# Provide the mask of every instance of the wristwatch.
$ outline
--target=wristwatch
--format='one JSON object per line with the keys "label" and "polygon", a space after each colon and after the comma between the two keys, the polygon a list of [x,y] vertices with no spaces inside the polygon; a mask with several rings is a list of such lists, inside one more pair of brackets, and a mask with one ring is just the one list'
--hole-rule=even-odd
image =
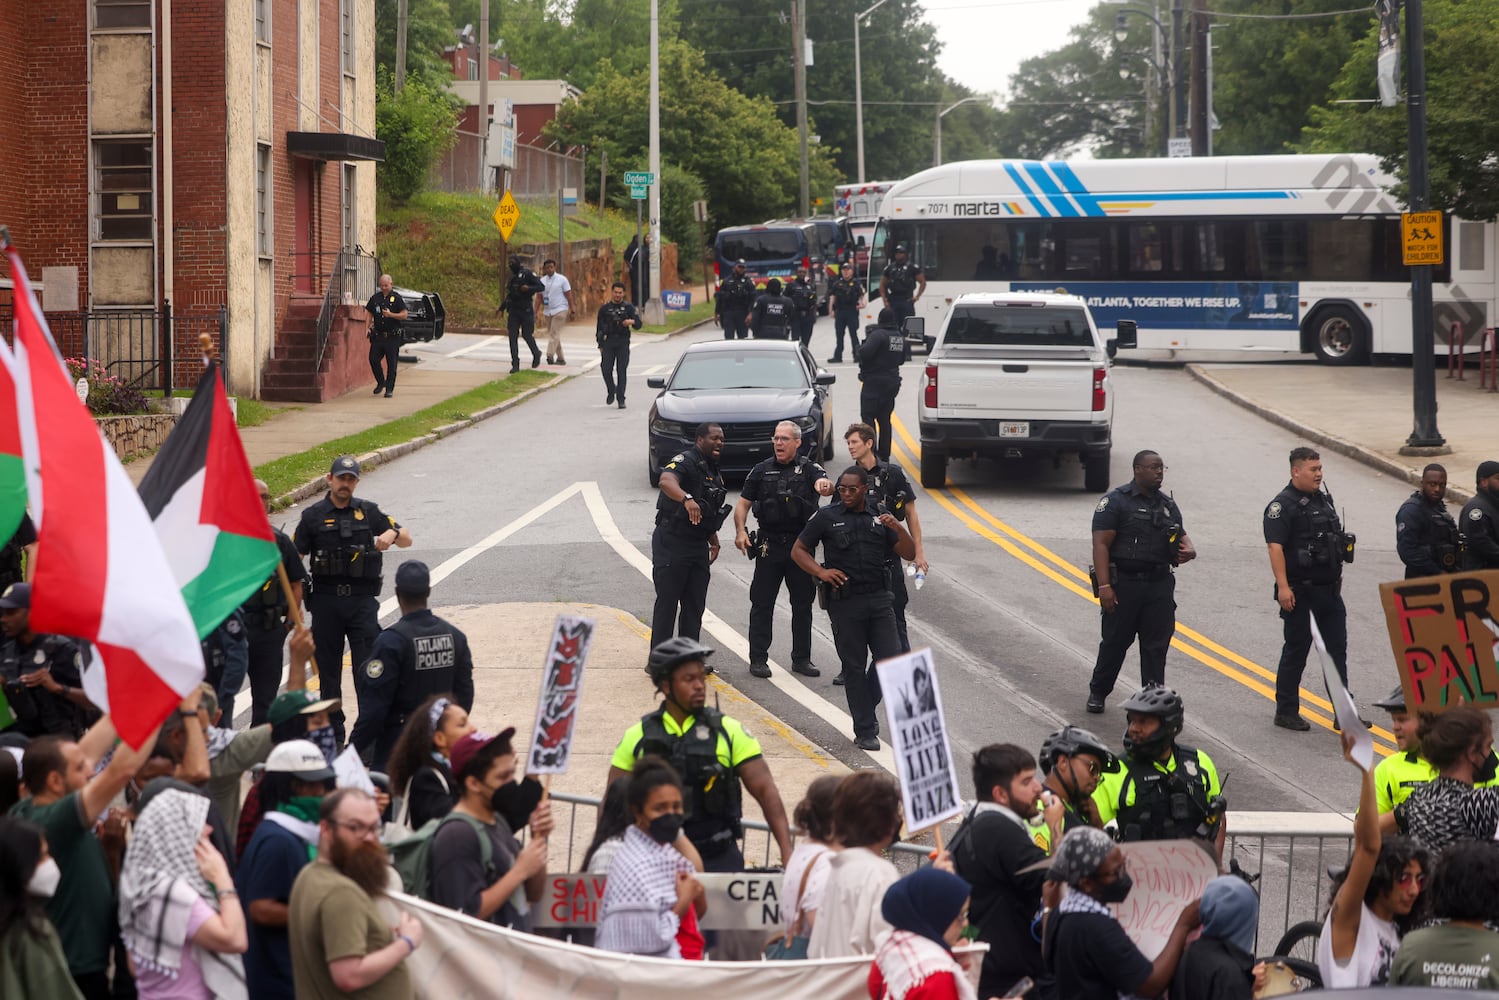
{"label": "wristwatch", "polygon": [[681,502],[685,507],[685,503],[689,501],[695,501],[695,498],[691,495],[685,493]]}

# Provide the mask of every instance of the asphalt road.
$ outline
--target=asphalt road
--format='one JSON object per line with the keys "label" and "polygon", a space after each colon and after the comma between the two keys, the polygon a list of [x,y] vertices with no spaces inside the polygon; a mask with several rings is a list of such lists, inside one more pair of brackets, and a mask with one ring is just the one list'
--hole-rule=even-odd
{"label": "asphalt road", "polygon": [[[1178,574],[1178,641],[1168,660],[1168,678],[1188,706],[1184,741],[1209,752],[1227,778],[1231,809],[1344,811],[1356,804],[1356,774],[1341,758],[1327,708],[1303,696],[1313,732],[1295,735],[1271,726],[1273,679],[1281,637],[1260,523],[1262,508],[1287,479],[1287,452],[1299,441],[1207,391],[1176,367],[1118,367],[1113,481],[1128,480],[1130,455],[1143,447],[1158,450],[1167,461],[1166,488],[1173,491],[1201,557]],[[664,342],[636,342],[628,410],[605,406],[601,378],[595,372],[368,475],[359,490],[412,527],[417,544],[404,554],[437,564],[475,546],[468,561],[437,586],[436,603],[583,600],[622,607],[648,621],[654,596],[640,559],[648,553],[657,493],[645,481],[646,374],[665,373],[688,341],[718,336],[710,329]],[[917,492],[931,574],[908,610],[912,644],[933,647],[956,758],[992,741],[1033,747],[1064,721],[1083,725],[1116,743],[1125,725],[1117,706],[1137,682],[1138,662],[1132,653],[1105,716],[1087,716],[1082,710],[1098,638],[1098,608],[1086,597],[1089,523],[1098,496],[1082,491],[1082,469],[1069,462],[951,464],[948,489]],[[1337,456],[1326,458],[1328,484],[1359,541],[1357,560],[1346,572],[1353,693],[1364,702],[1382,696],[1396,681],[1375,585],[1401,575],[1393,547],[1392,515],[1410,488]],[[814,658],[824,675],[808,682],[782,671],[775,683],[749,678],[743,658],[721,650],[718,665],[735,685],[852,766],[871,766],[835,715],[846,711],[826,617],[815,613]],[[734,550],[728,533],[709,594],[709,610],[740,635],[747,629],[750,564]],[[452,335],[421,352],[431,362],[508,368],[508,347]],[[915,475],[915,386],[922,359],[910,363],[896,413],[905,428],[895,457]],[[835,428],[858,419],[856,367],[841,363],[833,391]],[[789,615],[783,599],[771,661],[789,662]],[[812,343],[819,360],[831,354],[832,320],[823,319]],[[1315,656],[1303,688],[1322,697]],[[450,363],[436,357],[472,348]]]}

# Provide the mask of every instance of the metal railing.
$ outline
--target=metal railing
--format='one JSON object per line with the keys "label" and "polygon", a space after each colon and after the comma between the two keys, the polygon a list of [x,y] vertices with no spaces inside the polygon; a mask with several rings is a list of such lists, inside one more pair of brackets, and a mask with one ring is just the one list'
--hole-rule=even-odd
{"label": "metal railing", "polygon": [[[583,189],[585,168],[583,159],[552,150],[518,143],[515,147],[513,166],[501,170],[504,185],[518,198],[543,196],[555,199],[558,189],[568,187]],[[429,173],[428,185],[431,189],[453,193],[460,192],[491,191],[495,183],[494,168],[481,175],[478,164],[481,135],[457,129],[455,143]]]}
{"label": "metal railing", "polygon": [[314,371],[319,368],[340,306],[363,305],[377,290],[381,272],[379,258],[357,246],[333,252],[293,252],[292,278],[294,285],[323,283],[322,301],[316,326]]}

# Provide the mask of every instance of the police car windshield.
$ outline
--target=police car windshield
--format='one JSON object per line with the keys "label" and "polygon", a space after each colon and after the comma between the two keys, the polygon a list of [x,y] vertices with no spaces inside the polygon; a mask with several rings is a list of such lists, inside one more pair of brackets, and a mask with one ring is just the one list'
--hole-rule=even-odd
{"label": "police car windshield", "polygon": [[744,389],[806,389],[808,384],[803,366],[795,354],[757,352],[706,352],[684,356],[672,380],[670,388],[675,391]]}
{"label": "police car windshield", "polygon": [[1093,340],[1083,309],[1066,306],[983,305],[963,305],[956,309],[945,335],[945,345],[990,346],[1073,347],[1091,347]]}

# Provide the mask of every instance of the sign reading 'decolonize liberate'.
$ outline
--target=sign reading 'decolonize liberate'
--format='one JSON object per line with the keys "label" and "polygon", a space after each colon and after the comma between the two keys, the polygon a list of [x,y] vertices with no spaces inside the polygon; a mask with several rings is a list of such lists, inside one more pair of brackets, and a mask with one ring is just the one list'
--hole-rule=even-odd
{"label": "sign reading 'decolonize liberate'", "polygon": [[1499,570],[1483,570],[1381,583],[1381,600],[1407,706],[1413,711],[1441,711],[1461,703],[1491,709],[1499,706],[1499,667],[1496,663],[1496,639],[1499,628]]}
{"label": "sign reading 'decolonize liberate'", "polygon": [[1061,287],[1084,298],[1099,328],[1112,327],[1120,319],[1135,320],[1142,328],[1169,329],[1298,330],[1298,285],[1294,282],[1133,282],[1079,281],[1074,284],[1064,278],[1046,282],[1011,281],[1010,288],[1016,291],[1054,292]]}
{"label": "sign reading 'decolonize liberate'", "polygon": [[526,768],[527,775],[560,774],[567,771],[581,693],[584,668],[596,624],[594,620],[570,615],[558,615],[544,665],[543,682]]}
{"label": "sign reading 'decolonize liberate'", "polygon": [[930,649],[923,649],[876,664],[886,707],[887,720],[903,797],[906,830],[912,831],[928,828],[961,813],[957,777],[948,742],[937,678]]}

